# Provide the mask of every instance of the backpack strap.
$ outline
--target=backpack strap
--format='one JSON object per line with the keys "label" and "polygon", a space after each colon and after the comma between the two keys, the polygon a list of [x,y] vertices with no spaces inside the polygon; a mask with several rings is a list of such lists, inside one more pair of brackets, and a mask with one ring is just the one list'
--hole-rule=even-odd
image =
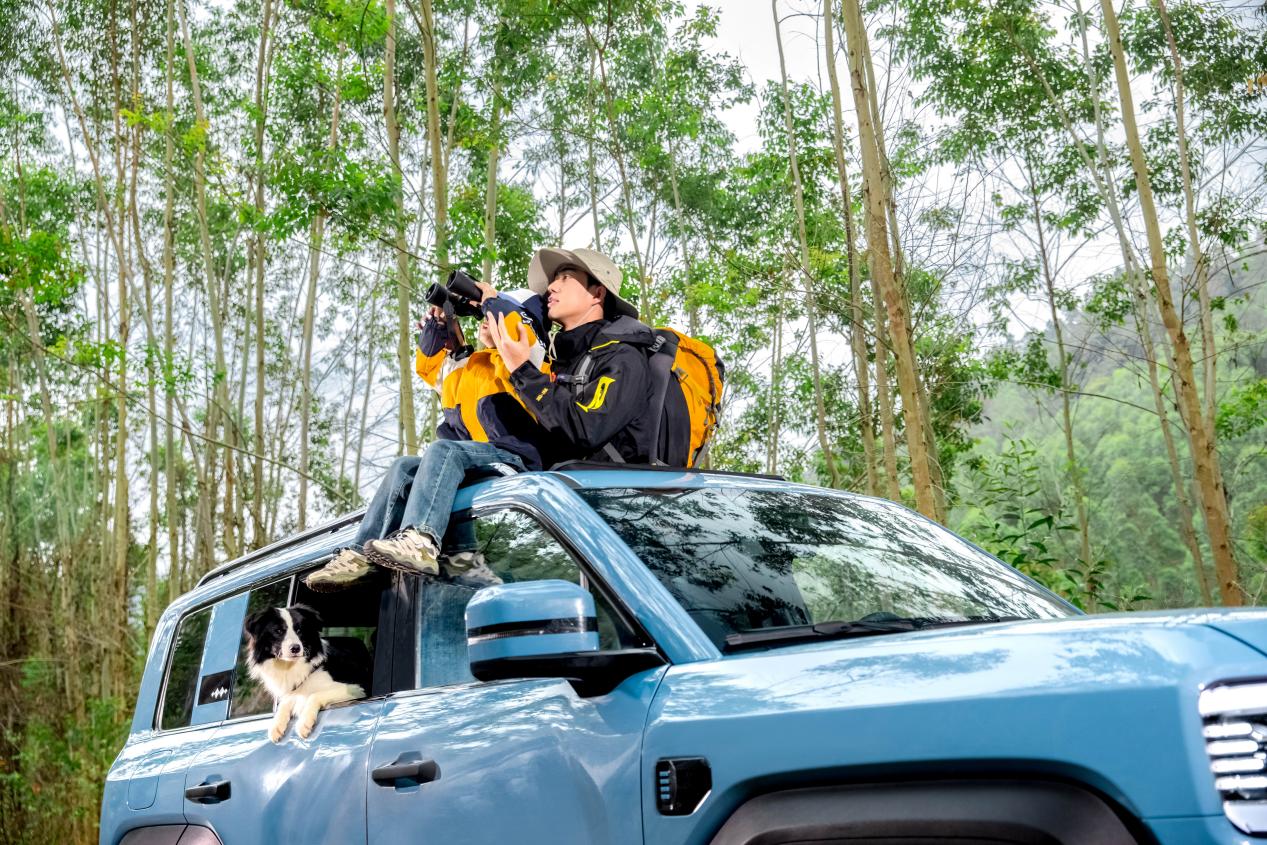
{"label": "backpack strap", "polygon": [[587,353],[583,358],[573,373],[569,374],[560,373],[555,376],[555,381],[574,386],[578,390],[582,390],[588,381],[590,373],[593,367],[593,354]]}
{"label": "backpack strap", "polygon": [[672,371],[677,349],[677,336],[666,330],[656,330],[656,341],[647,349],[649,371],[651,382],[647,431],[650,447],[648,451],[650,463],[654,465],[665,465],[661,439],[661,427],[663,422],[666,396],[669,382],[673,376]]}

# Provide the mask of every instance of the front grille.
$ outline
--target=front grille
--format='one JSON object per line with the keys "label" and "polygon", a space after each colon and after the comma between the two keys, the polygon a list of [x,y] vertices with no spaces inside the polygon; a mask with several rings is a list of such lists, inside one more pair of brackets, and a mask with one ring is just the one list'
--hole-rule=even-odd
{"label": "front grille", "polygon": [[1267,682],[1213,685],[1200,693],[1198,705],[1203,722],[1203,734],[1216,789],[1220,792],[1226,817],[1242,832],[1255,835],[1267,835]]}

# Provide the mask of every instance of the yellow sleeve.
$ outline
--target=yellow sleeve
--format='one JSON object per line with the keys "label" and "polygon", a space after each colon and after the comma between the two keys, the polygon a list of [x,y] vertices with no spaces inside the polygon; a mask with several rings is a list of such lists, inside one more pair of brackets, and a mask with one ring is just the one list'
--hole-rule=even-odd
{"label": "yellow sleeve", "polygon": [[432,388],[436,388],[442,377],[441,372],[445,359],[448,353],[443,349],[433,355],[424,355],[420,349],[415,348],[415,369],[418,375]]}
{"label": "yellow sleeve", "polygon": [[[529,324],[523,320],[520,314],[516,311],[509,314],[504,318],[507,329],[513,333],[517,328],[522,327],[524,335],[530,345],[530,362],[540,370],[543,365],[545,348]],[[510,373],[499,354],[494,350],[492,358],[495,369],[495,376],[501,390],[513,393],[509,381]]]}

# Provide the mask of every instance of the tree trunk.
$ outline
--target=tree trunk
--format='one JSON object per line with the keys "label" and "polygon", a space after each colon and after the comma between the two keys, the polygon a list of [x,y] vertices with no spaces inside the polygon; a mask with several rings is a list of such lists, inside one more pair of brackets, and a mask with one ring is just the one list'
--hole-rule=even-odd
{"label": "tree trunk", "polygon": [[800,176],[795,133],[792,115],[780,23],[777,10],[777,0],[771,0],[771,5],[780,64],[783,105],[789,155],[789,161],[797,223],[800,252],[800,269],[806,284],[806,308],[811,359],[811,369],[815,400],[816,422],[819,443],[827,468],[830,487],[840,487],[840,479],[827,431],[826,414],[822,389],[820,364],[817,345],[816,318],[816,294],[814,288],[814,280],[810,272],[810,262],[803,196],[803,188]]}
{"label": "tree trunk", "polygon": [[1203,606],[1210,607],[1214,604],[1202,551],[1193,524],[1193,511],[1169,419],[1169,413],[1158,370],[1157,355],[1147,317],[1147,294],[1138,269],[1131,265],[1125,270],[1130,275],[1135,317],[1142,343],[1154,400],[1154,405],[1160,424],[1177,501],[1181,537],[1191,556]]}
{"label": "tree trunk", "polygon": [[500,135],[501,110],[500,83],[495,82],[492,91],[491,145],[488,156],[488,170],[486,188],[484,226],[484,256],[482,266],[482,280],[487,284],[493,285],[493,259],[495,252],[495,234],[498,187],[497,177],[499,153],[501,144]]}
{"label": "tree trunk", "polygon": [[[195,108],[196,125],[201,133],[194,158],[194,186],[205,282],[207,290],[208,306],[213,331],[214,363],[213,383],[205,427],[206,443],[214,443],[221,424],[221,415],[227,412],[228,403],[225,379],[227,372],[224,350],[223,314],[219,293],[219,283],[215,277],[206,200],[205,147],[209,125],[205,114],[188,19],[182,4],[177,6],[189,74],[192,98]],[[202,490],[198,498],[200,511],[197,572],[206,572],[215,562],[214,512],[215,496],[209,486]],[[209,445],[206,451],[202,481],[210,486],[216,482],[216,449]]]}
{"label": "tree trunk", "polygon": [[[129,427],[127,403],[128,369],[127,349],[130,336],[130,308],[129,289],[132,268],[127,242],[122,233],[126,223],[123,211],[127,149],[119,110],[123,102],[117,63],[117,50],[112,50],[112,74],[115,80],[116,103],[115,120],[116,177],[117,181],[115,218],[120,228],[120,241],[122,248],[116,256],[118,267],[118,327],[117,331],[118,367],[114,461],[114,507],[112,540],[114,600],[120,603],[113,609],[112,628],[120,638],[126,637],[128,626],[128,553],[130,549],[130,508],[127,454]],[[113,669],[107,675],[111,690],[118,692],[127,686],[127,671],[122,656],[107,651],[107,661]]]}
{"label": "tree trunk", "polygon": [[783,341],[787,279],[789,272],[788,263],[785,259],[785,267],[779,281],[779,293],[777,313],[772,342],[771,381],[768,402],[767,474],[778,475],[778,463],[779,443],[782,414],[782,393],[781,389],[783,354]]}
{"label": "tree trunk", "polygon": [[650,298],[650,278],[638,235],[629,177],[627,173],[624,153],[610,88],[607,77],[604,51],[599,45],[587,21],[582,21],[587,37],[597,59],[600,86],[603,92],[608,129],[611,135],[612,152],[618,168],[625,219],[634,252],[639,275],[639,307],[641,320],[653,326],[656,319]]}
{"label": "tree trunk", "polygon": [[399,128],[397,123],[395,105],[395,28],[396,0],[386,0],[387,31],[384,64],[384,110],[389,157],[396,178],[401,183],[395,190],[396,215],[394,248],[397,268],[397,289],[398,333],[397,356],[400,378],[400,411],[401,447],[404,454],[417,454],[418,444],[414,413],[412,342],[410,329],[411,317],[411,273],[404,226],[403,175],[399,151]]}
{"label": "tree trunk", "polygon": [[880,417],[885,496],[898,503],[902,501],[900,477],[898,473],[895,414],[888,370],[888,360],[890,345],[883,299],[874,271],[874,253],[868,249],[868,259],[872,268],[871,279],[874,318],[876,329],[875,355],[876,397]]}
{"label": "tree trunk", "polygon": [[1174,385],[1188,434],[1195,475],[1199,486],[1220,594],[1225,606],[1242,606],[1245,601],[1231,539],[1228,511],[1213,431],[1207,429],[1196,387],[1190,345],[1183,325],[1173,303],[1161,229],[1153,198],[1150,178],[1136,123],[1129,76],[1116,15],[1110,0],[1100,0],[1110,52],[1113,60],[1127,144],[1130,152],[1148,244],[1157,305],[1168,334],[1176,367]]}
{"label": "tree trunk", "polygon": [[431,150],[432,184],[434,204],[434,258],[443,282],[448,271],[447,216],[447,159],[445,154],[440,125],[437,75],[438,65],[438,43],[435,33],[435,20],[432,0],[421,0],[423,23],[422,37],[424,54],[424,70],[427,110],[427,124]]}
{"label": "tree trunk", "polygon": [[[601,253],[603,249],[601,239],[601,228],[598,210],[598,190],[595,153],[595,126],[586,127],[587,155],[587,171],[592,222],[594,230],[594,249]],[[596,47],[591,41],[589,54],[590,64],[587,82],[588,109],[591,114],[595,111],[594,83],[596,67]],[[563,233],[560,229],[560,247]]]}
{"label": "tree trunk", "polygon": [[1083,567],[1090,566],[1092,562],[1090,549],[1089,526],[1085,492],[1082,481],[1082,472],[1076,456],[1073,431],[1070,394],[1072,388],[1068,371],[1069,358],[1064,341],[1063,328],[1059,313],[1054,280],[1041,210],[1032,168],[1027,160],[1024,165],[1034,215],[1039,251],[1039,258],[1045,286],[1047,303],[1057,346],[1060,387],[1059,391],[1062,411],[1062,427],[1065,443],[1068,476],[1074,490],[1078,523],[1080,558]]}
{"label": "tree trunk", "polygon": [[[255,345],[255,382],[253,422],[252,499],[251,511],[253,524],[252,545],[257,549],[268,543],[263,514],[265,468],[264,463],[264,433],[266,373],[265,362],[265,273],[267,257],[264,234],[257,230],[253,237]],[[263,0],[255,79],[255,110],[254,141],[255,145],[254,202],[257,217],[262,218],[266,212],[265,195],[266,184],[264,147],[267,100],[269,42],[272,20],[272,0]]]}
{"label": "tree trunk", "polygon": [[671,193],[673,200],[675,217],[681,229],[678,244],[685,274],[684,287],[684,296],[688,319],[688,334],[693,337],[699,335],[699,309],[695,302],[695,297],[693,289],[694,263],[692,258],[687,216],[684,212],[680,194],[676,162],[676,150],[671,138],[667,144],[669,154],[668,158]]}
{"label": "tree trunk", "polygon": [[[1193,524],[1193,514],[1188,492],[1188,483],[1184,476],[1169,421],[1169,414],[1158,371],[1158,359],[1147,315],[1148,295],[1130,238],[1123,222],[1114,181],[1111,176],[1102,109],[1099,95],[1100,85],[1089,45],[1081,0],[1075,0],[1076,21],[1083,22],[1078,26],[1081,42],[1083,63],[1090,85],[1096,134],[1096,161],[1092,162],[1068,120],[1062,115],[1062,121],[1083,156],[1086,165],[1104,200],[1117,236],[1125,273],[1131,289],[1136,323],[1141,338],[1156,410],[1167,451],[1168,461],[1180,514],[1180,533],[1192,559],[1203,606],[1211,606],[1213,601],[1202,552]],[[1049,98],[1056,103],[1053,92],[1046,88]]]}
{"label": "tree trunk", "polygon": [[864,76],[862,55],[867,37],[857,0],[842,0],[842,14],[847,40],[863,163],[864,197],[868,230],[868,245],[873,261],[873,276],[884,302],[903,411],[917,509],[929,518],[937,519],[939,515],[930,467],[923,416],[908,327],[908,305],[905,294],[895,279],[887,230],[886,193],[875,129],[872,124],[870,98]]}
{"label": "tree trunk", "polygon": [[[1189,149],[1187,145],[1183,74],[1183,65],[1169,17],[1165,0],[1155,0],[1173,63],[1175,75],[1174,89],[1177,137],[1181,180],[1185,203],[1185,221],[1198,295],[1200,313],[1206,429],[1214,436],[1217,411],[1217,388],[1216,373],[1217,351],[1208,281],[1207,261],[1201,248],[1196,221],[1195,198],[1192,183]],[[1221,476],[1218,485],[1223,486]]]}
{"label": "tree trunk", "polygon": [[[894,178],[887,150],[881,103],[873,64],[869,38],[865,37],[865,27],[859,10],[859,30],[864,36],[861,40],[863,68],[882,183],[884,187],[886,217],[890,242],[894,284],[906,303],[905,316],[905,333],[910,347],[907,353],[911,361],[916,360],[909,295],[905,284],[906,271],[898,221]],[[931,417],[928,387],[916,369],[915,374],[920,417],[936,519],[945,523],[946,509],[944,482]]]}
{"label": "tree trunk", "polygon": [[[148,525],[149,531],[146,555],[145,641],[149,641],[156,625],[161,607],[158,598],[157,560],[158,556],[159,472],[159,446],[158,435],[157,388],[158,372],[155,367],[153,351],[157,346],[152,316],[155,307],[152,275],[147,268],[143,275],[146,321],[146,345],[150,352],[146,357],[147,381],[147,408],[149,420],[149,508]],[[138,255],[141,255],[141,238],[134,194],[132,207]],[[139,135],[138,142],[134,150],[139,159]]]}
{"label": "tree trunk", "polygon": [[857,384],[861,439],[863,450],[867,495],[879,496],[874,433],[870,397],[867,342],[865,336],[851,193],[845,157],[841,91],[836,66],[834,38],[835,20],[831,0],[824,0],[823,12],[826,61],[832,99],[832,129],[833,147],[841,190],[850,288],[850,337],[853,365]]}
{"label": "tree trunk", "polygon": [[[372,320],[367,327],[367,363],[361,408],[359,415],[353,486],[359,495],[361,472],[365,438],[368,428],[367,419],[368,409],[376,362],[375,331],[374,333]],[[371,315],[376,301],[375,283],[371,280],[369,295]],[[381,270],[381,261],[379,261],[372,279],[377,279]]]}
{"label": "tree trunk", "polygon": [[[312,222],[309,240],[309,266],[307,290],[305,300],[302,346],[302,389],[300,407],[300,460],[298,486],[298,531],[306,530],[307,521],[309,466],[309,433],[312,397],[311,382],[311,362],[314,341],[317,293],[326,214],[324,207],[316,213]],[[342,55],[339,55],[328,145],[327,149],[332,151],[337,148],[340,107]]]}

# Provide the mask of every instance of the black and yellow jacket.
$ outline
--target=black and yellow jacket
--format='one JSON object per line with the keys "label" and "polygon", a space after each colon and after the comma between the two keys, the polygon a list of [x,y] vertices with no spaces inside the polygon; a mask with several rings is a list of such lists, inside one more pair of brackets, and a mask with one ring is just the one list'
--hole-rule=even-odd
{"label": "black and yellow jacket", "polygon": [[549,461],[554,462],[573,459],[607,461],[613,449],[625,463],[646,463],[650,454],[648,422],[650,380],[646,351],[657,339],[650,327],[627,316],[611,321],[595,321],[555,335],[547,373],[527,362],[515,370],[509,380],[521,402],[551,435]]}
{"label": "black and yellow jacket", "polygon": [[[509,373],[496,349],[484,349],[456,360],[447,348],[449,334],[437,321],[429,318],[419,336],[415,359],[416,373],[440,394],[443,419],[436,432],[437,439],[486,441],[520,456],[528,469],[541,469],[545,459],[542,453],[544,432],[512,390]],[[496,297],[485,302],[486,313],[503,313],[507,327],[523,327],[533,347],[527,367],[541,367],[545,354],[544,347],[520,305],[507,297]]]}

